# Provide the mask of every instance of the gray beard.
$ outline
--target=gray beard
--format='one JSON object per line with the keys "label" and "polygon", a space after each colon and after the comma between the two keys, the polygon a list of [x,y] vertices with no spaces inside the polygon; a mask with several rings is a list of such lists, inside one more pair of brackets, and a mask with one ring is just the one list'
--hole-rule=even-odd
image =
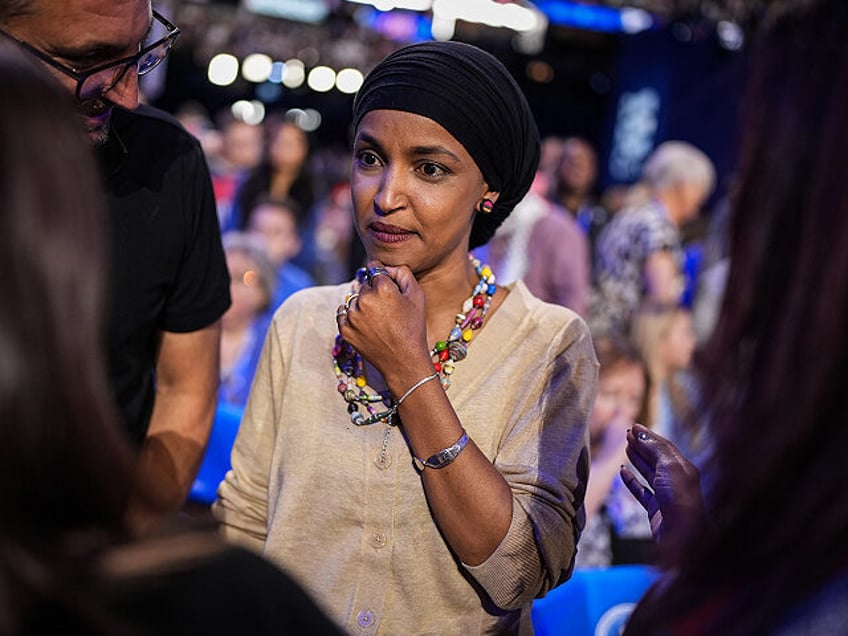
{"label": "gray beard", "polygon": [[96,147],[104,145],[109,140],[110,124],[108,121],[104,126],[96,130],[89,130],[87,135],[92,146]]}

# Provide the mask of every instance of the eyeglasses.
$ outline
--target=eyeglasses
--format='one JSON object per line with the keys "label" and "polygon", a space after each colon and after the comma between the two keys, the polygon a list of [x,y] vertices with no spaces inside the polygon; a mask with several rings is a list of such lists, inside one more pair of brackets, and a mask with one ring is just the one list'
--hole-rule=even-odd
{"label": "eyeglasses", "polygon": [[111,90],[122,80],[128,69],[134,66],[138,75],[142,76],[153,70],[167,56],[180,33],[180,29],[153,9],[152,16],[167,32],[165,36],[144,47],[137,54],[83,71],[78,70],[65,65],[34,47],[0,30],[0,34],[13,41],[49,65],[77,81],[75,94],[78,100],[85,101],[100,98]]}

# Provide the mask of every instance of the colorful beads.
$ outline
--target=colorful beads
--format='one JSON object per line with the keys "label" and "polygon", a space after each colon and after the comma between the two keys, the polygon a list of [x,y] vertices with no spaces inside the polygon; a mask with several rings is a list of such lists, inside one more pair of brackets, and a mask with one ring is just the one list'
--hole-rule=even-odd
{"label": "colorful beads", "polygon": [[364,376],[360,376],[356,378],[356,386],[360,388],[364,388],[366,386],[367,382]]}
{"label": "colorful beads", "polygon": [[467,347],[465,343],[461,341],[457,341],[449,343],[450,357],[453,361],[460,361],[464,359],[467,355]]}
{"label": "colorful beads", "polygon": [[470,342],[473,337],[473,332],[471,328],[464,330],[462,334],[462,339],[466,342]]}
{"label": "colorful beads", "polygon": [[435,350],[438,352],[442,352],[446,350],[447,348],[447,342],[445,341],[437,341],[435,345]]}

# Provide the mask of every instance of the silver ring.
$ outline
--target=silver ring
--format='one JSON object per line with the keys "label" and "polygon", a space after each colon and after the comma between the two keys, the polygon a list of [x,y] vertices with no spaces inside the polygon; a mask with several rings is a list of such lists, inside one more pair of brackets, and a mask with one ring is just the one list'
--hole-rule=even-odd
{"label": "silver ring", "polygon": [[346,316],[348,314],[348,310],[343,308],[339,309],[336,313],[336,317],[338,318],[342,316]]}
{"label": "silver ring", "polygon": [[345,310],[350,310],[350,304],[361,295],[357,292],[353,293],[349,294],[346,299],[344,304],[345,308]]}
{"label": "silver ring", "polygon": [[366,275],[369,285],[372,285],[373,279],[380,275],[385,275],[390,277],[389,272],[383,267],[371,267],[366,270]]}

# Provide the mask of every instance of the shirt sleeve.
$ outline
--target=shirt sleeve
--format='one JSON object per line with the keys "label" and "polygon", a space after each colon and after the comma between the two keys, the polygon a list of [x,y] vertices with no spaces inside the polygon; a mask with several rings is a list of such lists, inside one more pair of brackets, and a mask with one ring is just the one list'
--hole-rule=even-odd
{"label": "shirt sleeve", "polygon": [[513,517],[506,535],[490,557],[480,565],[464,567],[486,591],[497,606],[507,610],[515,609],[542,595],[569,577],[573,568],[575,549],[585,518],[582,507],[589,467],[588,436],[588,416],[595,398],[598,367],[588,329],[582,320],[574,319],[557,342],[552,343],[546,366],[524,377],[534,380],[522,418],[509,429],[493,463],[509,484],[513,495]]}
{"label": "shirt sleeve", "polygon": [[180,197],[184,228],[183,255],[178,271],[169,294],[163,317],[162,328],[167,331],[178,332],[188,332],[203,328],[216,321],[230,306],[229,276],[222,246],[217,214],[210,174],[199,144],[193,143],[180,155],[173,183],[169,182],[175,196]]}

